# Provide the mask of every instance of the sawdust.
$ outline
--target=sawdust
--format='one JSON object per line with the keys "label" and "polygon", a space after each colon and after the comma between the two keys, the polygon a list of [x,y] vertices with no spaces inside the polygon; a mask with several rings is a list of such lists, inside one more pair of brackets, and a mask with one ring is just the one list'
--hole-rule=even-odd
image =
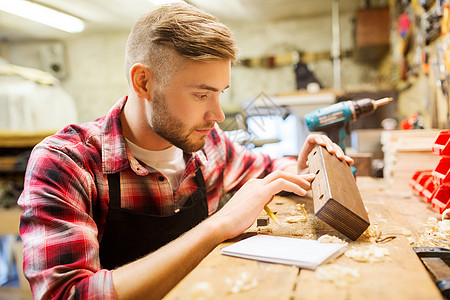
{"label": "sawdust", "polygon": [[306,222],[307,220],[308,219],[304,216],[290,216],[285,219],[287,223],[291,223]]}
{"label": "sawdust", "polygon": [[273,233],[273,229],[271,227],[265,226],[261,226],[257,227],[256,231],[259,233]]}
{"label": "sawdust", "polygon": [[325,234],[318,238],[318,241],[322,243],[337,243],[342,244],[346,243],[345,241],[335,236],[330,236],[332,235]]}
{"label": "sawdust", "polygon": [[315,275],[318,280],[331,282],[340,287],[346,287],[352,283],[356,282],[360,277],[358,270],[340,265],[334,264],[330,264],[326,265],[320,266],[316,269]]}
{"label": "sawdust", "polygon": [[419,237],[415,241],[411,236],[409,239],[410,244],[416,247],[450,247],[450,220],[446,219],[439,221],[433,217],[429,217],[424,225],[421,233]]}
{"label": "sawdust", "polygon": [[302,213],[304,213],[302,214],[306,217],[304,218],[307,218],[307,210],[306,212],[305,204],[297,204],[296,206],[296,210]]}
{"label": "sawdust", "polygon": [[193,300],[211,300],[215,299],[214,290],[212,286],[209,282],[202,281],[194,284],[189,290],[188,296],[189,295],[188,299]]}
{"label": "sawdust", "polygon": [[380,262],[390,260],[389,253],[388,249],[380,247],[373,245],[361,247],[356,248],[356,247],[350,249],[345,252],[345,256],[359,262]]}
{"label": "sawdust", "polygon": [[247,291],[252,289],[256,287],[258,283],[257,279],[251,276],[246,272],[242,272],[238,278],[236,279],[232,279],[228,277],[226,278],[226,282],[230,287],[230,293],[234,294]]}
{"label": "sawdust", "polygon": [[378,225],[374,224],[372,226],[372,224],[368,226],[368,227],[361,235],[358,239],[360,241],[366,241],[378,236],[379,234],[379,232]]}
{"label": "sawdust", "polygon": [[291,216],[286,218],[285,220],[288,224],[289,223],[308,222],[307,212],[305,208],[305,204],[297,204],[295,208],[295,210],[293,210],[290,212]]}

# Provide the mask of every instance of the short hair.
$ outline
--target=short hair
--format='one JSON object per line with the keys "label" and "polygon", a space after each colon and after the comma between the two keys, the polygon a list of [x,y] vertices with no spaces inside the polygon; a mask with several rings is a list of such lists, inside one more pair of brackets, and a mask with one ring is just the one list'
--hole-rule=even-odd
{"label": "short hair", "polygon": [[237,48],[230,29],[213,16],[188,4],[172,4],[155,10],[141,17],[132,28],[126,44],[125,65],[128,80],[130,68],[137,63],[142,63],[151,69],[159,83],[164,83],[168,76],[175,73],[182,65],[183,58],[203,62],[225,59],[235,62],[237,55]]}

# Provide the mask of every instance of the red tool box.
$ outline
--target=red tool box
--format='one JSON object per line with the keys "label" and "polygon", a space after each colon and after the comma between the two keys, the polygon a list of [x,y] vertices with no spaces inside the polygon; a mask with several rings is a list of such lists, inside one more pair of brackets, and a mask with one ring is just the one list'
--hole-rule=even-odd
{"label": "red tool box", "polygon": [[432,152],[437,155],[442,156],[437,166],[432,170],[418,170],[413,176],[410,181],[410,185],[417,195],[421,196],[424,201],[431,204],[433,209],[442,214],[445,210],[450,208],[450,130],[444,130],[439,133],[432,147]]}

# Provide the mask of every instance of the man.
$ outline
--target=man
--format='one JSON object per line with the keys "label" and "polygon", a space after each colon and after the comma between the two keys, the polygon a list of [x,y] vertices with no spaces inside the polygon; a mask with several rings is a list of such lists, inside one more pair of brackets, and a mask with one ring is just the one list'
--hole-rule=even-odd
{"label": "man", "polygon": [[[120,299],[160,299],[220,243],[241,233],[251,225],[274,194],[284,190],[304,196],[315,174],[307,174],[307,155],[317,143],[323,145],[332,153],[352,163],[339,147],[323,136],[309,136],[299,155],[298,165],[287,159],[272,160],[267,156],[251,152],[227,139],[216,123],[224,120],[218,95],[230,85],[230,63],[236,59],[236,48],[229,29],[208,14],[187,5],[174,5],[159,9],[140,19],[132,29],[126,46],[126,68],[129,87],[129,96],[120,99],[105,117],[83,125],[71,125],[36,146],[29,160],[23,192],[18,202],[24,208],[20,228],[24,249],[24,272],[30,283],[35,298]],[[223,208],[217,211],[220,200],[225,193],[238,190]]]}

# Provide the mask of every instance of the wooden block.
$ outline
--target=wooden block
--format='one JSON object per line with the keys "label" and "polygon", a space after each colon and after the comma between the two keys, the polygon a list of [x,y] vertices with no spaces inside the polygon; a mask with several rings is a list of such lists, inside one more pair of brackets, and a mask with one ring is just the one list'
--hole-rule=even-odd
{"label": "wooden block", "polygon": [[260,226],[268,226],[269,222],[269,216],[262,216],[257,218],[257,224],[258,228]]}
{"label": "wooden block", "polygon": [[366,229],[370,224],[369,218],[358,189],[350,167],[345,161],[340,161],[336,156],[331,154],[323,147],[318,145],[308,156],[310,173],[316,173],[316,177],[312,183],[312,187],[315,215],[322,220],[352,240],[356,240]]}

